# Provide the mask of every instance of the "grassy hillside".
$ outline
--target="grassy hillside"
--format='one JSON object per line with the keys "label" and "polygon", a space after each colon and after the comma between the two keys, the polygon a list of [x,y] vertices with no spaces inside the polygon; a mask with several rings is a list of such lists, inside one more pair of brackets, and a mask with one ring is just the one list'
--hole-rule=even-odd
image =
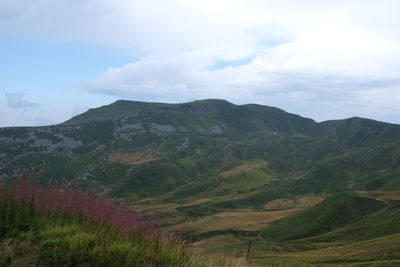
{"label": "grassy hillside", "polygon": [[[259,249],[254,252],[254,256],[262,258],[261,262],[272,264],[281,264],[285,262],[291,264],[317,265],[366,266],[397,266],[400,262],[400,227],[398,223],[400,216],[399,192],[387,193],[376,193],[359,192],[353,193],[337,194],[306,210],[296,213],[274,222],[260,233],[263,239],[260,245],[269,246],[270,251],[268,256]],[[291,259],[287,261],[279,260],[284,257]]]}
{"label": "grassy hillside", "polygon": [[245,262],[234,259],[230,259],[220,255],[207,255],[189,248],[183,240],[163,230],[156,224],[144,219],[128,207],[116,205],[114,200],[110,200],[98,195],[94,192],[86,193],[77,187],[69,188],[64,186],[52,184],[45,186],[35,183],[31,184],[26,180],[21,178],[8,184],[0,183],[0,266],[246,266]]}
{"label": "grassy hillside", "polygon": [[[248,242],[252,240],[250,252],[250,261],[275,266],[397,266],[400,259],[400,227],[398,223],[400,219],[400,191],[366,191],[358,192],[355,191],[330,195],[308,195],[277,199],[267,202],[260,210],[248,209],[221,209],[215,213],[196,217],[190,217],[181,212],[182,208],[188,208],[213,201],[212,197],[186,203],[166,203],[158,205],[144,202],[136,206],[146,214],[152,214],[157,213],[160,219],[168,224],[168,229],[183,233],[194,241],[194,246],[198,246],[213,252],[220,252],[240,257],[245,255],[248,248]],[[213,200],[219,202],[222,197]]]}
{"label": "grassy hillside", "polygon": [[266,228],[262,233],[262,238],[270,240],[278,240],[280,241],[310,237],[335,230],[358,220],[369,214],[382,209],[386,206],[383,202],[369,198],[362,197],[358,196],[354,193],[342,193],[333,196],[325,200],[313,207],[305,211],[291,215],[281,220]]}
{"label": "grassy hillside", "polygon": [[344,244],[331,243],[329,246],[323,243],[318,249],[316,244],[313,249],[309,249],[304,251],[298,250],[280,250],[274,251],[273,249],[264,254],[255,253],[258,261],[271,266],[354,266],[372,266],[388,266],[392,267],[399,266],[400,262],[400,257],[399,253],[400,245],[400,235],[398,233],[364,241],[361,241]]}
{"label": "grassy hillside", "polygon": [[[28,170],[44,172],[43,180],[64,179],[78,181],[85,186],[133,201],[157,196],[161,202],[165,201],[189,201],[195,195],[199,198],[231,195],[231,198],[218,203],[208,203],[207,207],[191,208],[190,214],[203,214],[200,209],[213,212],[222,207],[259,207],[272,198],[296,194],[340,192],[351,189],[400,189],[400,184],[397,178],[400,172],[400,126],[359,118],[319,123],[276,108],[259,105],[235,105],[223,100],[209,99],[180,104],[149,103],[133,101],[118,101],[110,105],[91,110],[60,125],[34,128],[0,128],[0,157],[7,159],[0,162],[0,171],[7,177],[14,177]],[[264,167],[245,171],[229,178],[220,175],[242,165],[259,161],[268,162]]]}

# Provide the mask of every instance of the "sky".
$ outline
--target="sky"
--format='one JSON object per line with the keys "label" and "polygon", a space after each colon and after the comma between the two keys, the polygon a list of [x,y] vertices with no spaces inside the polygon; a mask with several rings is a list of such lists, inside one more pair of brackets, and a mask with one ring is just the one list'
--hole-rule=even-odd
{"label": "sky", "polygon": [[119,99],[176,103],[212,98],[225,99],[236,104],[256,103],[275,107],[320,121],[346,118],[356,116],[400,124],[400,20],[398,16],[400,1],[394,0],[187,0],[0,0],[0,127],[13,126],[38,126],[60,123],[91,108],[109,104]]}

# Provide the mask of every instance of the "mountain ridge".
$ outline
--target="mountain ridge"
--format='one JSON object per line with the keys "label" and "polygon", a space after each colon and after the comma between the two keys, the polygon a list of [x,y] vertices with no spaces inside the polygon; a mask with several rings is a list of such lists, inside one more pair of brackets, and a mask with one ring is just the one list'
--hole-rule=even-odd
{"label": "mountain ridge", "polygon": [[[307,118],[300,115],[293,113],[288,112],[282,109],[276,107],[253,103],[237,105],[222,99],[205,99],[201,100],[197,100],[189,102],[177,103],[150,102],[143,101],[129,100],[118,100],[110,104],[101,106],[96,108],[92,108],[87,111],[77,115],[60,124],[80,123],[84,121],[75,120],[81,116],[85,114],[90,113],[94,111],[102,110],[108,108],[112,108],[120,104],[134,108],[130,112],[118,114],[113,117],[105,117],[108,119],[117,118],[115,117],[122,116],[132,114],[140,113],[141,111],[145,111],[158,108],[176,106],[182,106],[194,104],[200,104],[210,102],[215,104],[220,103],[225,103],[233,106],[240,107],[245,107],[266,108],[299,116],[303,118]],[[322,123],[330,123],[344,121],[365,120],[393,125],[400,125],[398,124],[357,116],[347,118],[341,119],[331,119],[317,122],[311,118],[306,119],[310,119],[319,124]],[[136,105],[142,106],[142,108],[133,107],[133,104]],[[100,120],[103,118],[99,118]],[[96,119],[92,120],[95,121]]]}
{"label": "mountain ridge", "polygon": [[[185,198],[195,192],[200,196],[227,194],[237,195],[235,186],[252,180],[252,187],[245,186],[247,194],[265,194],[264,188],[280,188],[293,188],[293,193],[342,191],[348,188],[385,188],[385,184],[396,189],[400,186],[396,179],[400,162],[400,125],[392,124],[355,117],[343,120],[319,122],[276,108],[254,104],[236,105],[224,100],[207,99],[179,104],[174,104],[120,100],[109,105],[90,110],[61,124],[43,127],[0,128],[0,170],[3,176],[15,176],[23,170],[42,171],[44,179],[60,179],[79,180],[89,186],[94,186],[116,195],[130,196],[135,199],[162,194],[176,188],[173,199]],[[231,178],[221,177],[220,173],[241,165],[246,166],[257,160],[269,162],[265,168],[239,167],[247,170]],[[155,181],[159,183],[156,188]]]}

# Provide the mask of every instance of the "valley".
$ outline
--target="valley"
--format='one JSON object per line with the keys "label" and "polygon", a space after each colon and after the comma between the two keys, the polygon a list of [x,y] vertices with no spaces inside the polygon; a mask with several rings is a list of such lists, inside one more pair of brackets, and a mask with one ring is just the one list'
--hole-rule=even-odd
{"label": "valley", "polygon": [[[184,204],[171,203],[162,205],[156,205],[139,203],[132,206],[151,217],[158,218],[166,225],[168,230],[179,233],[185,233],[185,237],[192,240],[192,246],[201,248],[211,252],[221,252],[241,258],[245,257],[248,247],[248,242],[252,241],[249,259],[254,262],[275,266],[312,266],[316,265],[345,266],[395,266],[399,263],[400,239],[398,222],[400,214],[399,198],[400,191],[360,191],[352,193],[311,195],[298,196],[291,199],[279,199],[268,202],[260,209],[227,209],[208,216],[201,216],[197,218],[189,218],[177,210],[182,207],[186,207],[217,200],[209,199],[203,199]],[[269,237],[269,232],[274,234]],[[319,221],[316,225],[314,221]]]}

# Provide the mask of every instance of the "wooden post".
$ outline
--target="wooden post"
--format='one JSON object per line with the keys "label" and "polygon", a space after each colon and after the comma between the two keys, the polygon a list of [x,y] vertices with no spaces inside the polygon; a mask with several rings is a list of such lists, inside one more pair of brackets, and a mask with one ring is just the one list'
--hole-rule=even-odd
{"label": "wooden post", "polygon": [[248,260],[250,252],[252,242],[250,239],[248,242],[247,254],[246,255],[246,260]]}

